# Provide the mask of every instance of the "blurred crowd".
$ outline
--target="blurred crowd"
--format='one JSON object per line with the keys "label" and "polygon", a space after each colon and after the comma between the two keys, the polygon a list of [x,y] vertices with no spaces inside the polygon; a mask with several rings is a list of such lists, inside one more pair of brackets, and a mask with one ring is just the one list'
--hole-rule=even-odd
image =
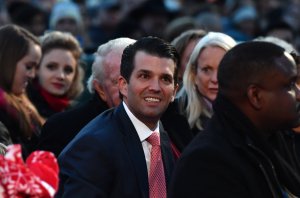
{"label": "blurred crowd", "polygon": [[225,33],[232,37],[238,41],[243,41],[250,40],[256,37],[270,35],[281,38],[295,46],[296,50],[300,48],[300,42],[299,35],[300,23],[298,19],[300,14],[300,1],[296,0],[196,0],[79,0],[2,0],[0,4],[0,25],[11,23],[17,24],[24,27],[37,36],[42,35],[45,31],[56,30],[71,32],[79,41],[86,53],[93,53],[98,46],[112,39],[123,36],[135,39],[148,35],[157,36],[170,41],[187,29],[201,28],[207,31],[216,31]]}

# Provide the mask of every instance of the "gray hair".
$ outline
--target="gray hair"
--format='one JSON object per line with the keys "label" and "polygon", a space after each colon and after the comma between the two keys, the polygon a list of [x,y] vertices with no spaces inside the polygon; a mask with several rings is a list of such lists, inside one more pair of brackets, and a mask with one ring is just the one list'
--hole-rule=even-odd
{"label": "gray hair", "polygon": [[178,94],[178,96],[185,95],[187,96],[187,107],[185,113],[188,120],[189,124],[192,128],[195,126],[200,130],[203,128],[200,118],[199,120],[200,115],[204,115],[211,118],[211,112],[205,108],[205,104],[203,99],[197,89],[195,85],[195,81],[197,68],[197,60],[199,55],[204,48],[208,46],[216,46],[221,48],[227,51],[236,45],[236,41],[228,35],[218,32],[210,32],[200,40],[196,45],[191,55],[185,71],[183,77],[183,88]]}
{"label": "gray hair", "polygon": [[284,40],[277,37],[271,36],[267,36],[265,37],[261,36],[256,38],[252,41],[261,41],[270,42],[279,46],[283,48],[284,48],[287,53],[291,53],[293,52],[297,54],[298,54],[297,50],[295,49],[293,45],[289,43]]}
{"label": "gray hair", "polygon": [[119,38],[111,40],[106,43],[99,46],[97,51],[95,54],[95,60],[93,65],[92,66],[92,72],[88,80],[87,81],[87,87],[90,93],[94,93],[93,80],[96,79],[100,82],[102,82],[102,79],[104,79],[105,72],[104,71],[104,67],[103,60],[99,63],[101,64],[95,64],[96,59],[99,55],[99,57],[103,57],[104,60],[105,58],[105,56],[111,52],[114,51],[114,52],[122,54],[124,49],[129,45],[135,42],[136,40],[125,37],[121,37],[123,38]]}

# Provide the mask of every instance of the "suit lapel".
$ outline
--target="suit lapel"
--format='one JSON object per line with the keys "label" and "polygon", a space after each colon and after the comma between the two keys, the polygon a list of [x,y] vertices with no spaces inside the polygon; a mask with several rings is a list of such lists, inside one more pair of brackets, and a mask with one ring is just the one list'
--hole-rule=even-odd
{"label": "suit lapel", "polygon": [[174,167],[175,161],[174,157],[172,153],[171,144],[168,135],[164,130],[161,123],[159,123],[160,131],[161,148],[163,161],[164,165],[165,174],[166,178],[166,182],[167,186],[168,186],[172,172]]}
{"label": "suit lapel", "polygon": [[134,168],[137,181],[141,191],[142,197],[148,198],[149,196],[149,192],[148,175],[144,152],[138,135],[122,104],[118,107],[116,115],[117,114],[119,117],[119,122],[121,123],[120,128],[120,130],[123,134],[123,138],[125,146],[128,152],[128,154]]}

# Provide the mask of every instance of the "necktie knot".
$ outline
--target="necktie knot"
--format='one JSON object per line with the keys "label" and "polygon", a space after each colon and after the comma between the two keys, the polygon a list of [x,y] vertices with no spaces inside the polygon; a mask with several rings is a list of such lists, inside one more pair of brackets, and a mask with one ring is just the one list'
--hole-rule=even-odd
{"label": "necktie knot", "polygon": [[148,142],[153,146],[159,146],[160,144],[160,140],[158,132],[153,132],[147,139]]}

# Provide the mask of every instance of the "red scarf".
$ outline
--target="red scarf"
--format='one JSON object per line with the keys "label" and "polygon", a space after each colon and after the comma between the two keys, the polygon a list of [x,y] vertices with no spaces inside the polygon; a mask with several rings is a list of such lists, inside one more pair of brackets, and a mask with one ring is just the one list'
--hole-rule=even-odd
{"label": "red scarf", "polygon": [[69,106],[70,102],[70,100],[65,96],[61,97],[53,95],[48,92],[40,86],[39,85],[39,90],[42,96],[45,100],[51,109],[52,109],[57,112],[60,112],[64,110]]}

